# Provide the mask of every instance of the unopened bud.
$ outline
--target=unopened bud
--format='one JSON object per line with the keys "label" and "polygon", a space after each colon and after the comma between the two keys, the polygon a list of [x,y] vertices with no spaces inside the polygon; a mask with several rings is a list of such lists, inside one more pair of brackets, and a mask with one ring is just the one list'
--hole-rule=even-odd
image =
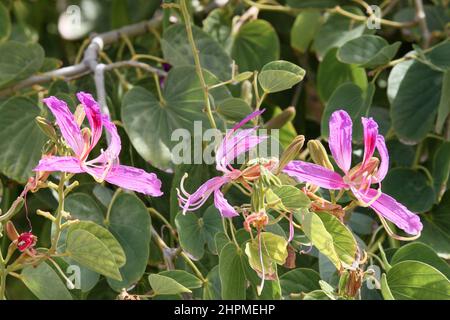
{"label": "unopened bud", "polygon": [[247,102],[247,104],[252,105],[253,95],[252,91],[253,89],[252,83],[248,80],[246,80],[242,82],[241,89],[241,98]]}
{"label": "unopened bud", "polygon": [[288,123],[293,120],[296,114],[296,112],[295,107],[292,106],[285,109],[280,113],[274,117],[265,124],[265,128],[270,129],[280,129],[286,125]]}
{"label": "unopened bud", "polygon": [[74,116],[75,120],[79,127],[80,126],[81,126],[84,120],[85,116],[85,113],[84,108],[81,104],[79,105],[78,105],[75,111]]}
{"label": "unopened bud", "polygon": [[11,241],[14,241],[18,239],[19,237],[19,235],[12,221],[8,221],[6,224],[6,233],[8,237]]}
{"label": "unopened bud", "polygon": [[295,137],[291,143],[286,149],[283,153],[280,160],[277,172],[279,173],[289,162],[297,158],[304,144],[305,138],[303,135],[297,135],[299,136]]}
{"label": "unopened bud", "polygon": [[35,118],[37,124],[43,133],[49,138],[53,141],[57,141],[58,137],[57,136],[56,131],[52,124],[46,119],[43,117],[38,116],[38,117]]}
{"label": "unopened bud", "polygon": [[321,166],[334,171],[333,165],[331,163],[325,148],[319,140],[310,140],[307,145],[309,152],[314,163],[315,163]]}

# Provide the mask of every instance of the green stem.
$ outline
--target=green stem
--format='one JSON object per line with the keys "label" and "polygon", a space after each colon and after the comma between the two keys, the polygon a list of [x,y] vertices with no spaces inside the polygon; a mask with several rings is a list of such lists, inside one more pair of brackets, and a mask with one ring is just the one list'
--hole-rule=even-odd
{"label": "green stem", "polygon": [[6,273],[5,261],[2,253],[0,249],[0,301],[5,300],[6,283],[7,271]]}
{"label": "green stem", "polygon": [[151,215],[153,215],[163,222],[165,226],[169,229],[173,236],[173,237],[177,238],[177,233],[176,231],[165,217],[159,212],[155,209],[150,207],[147,209]]}
{"label": "green stem", "polygon": [[58,187],[58,206],[56,214],[55,222],[54,223],[56,228],[55,235],[52,240],[51,248],[49,249],[49,253],[50,255],[54,253],[56,253],[57,247],[61,234],[62,229],[61,226],[63,216],[64,208],[65,194],[64,190],[64,186],[66,178],[66,174],[61,172],[61,176]]}
{"label": "green stem", "polygon": [[109,226],[110,216],[112,209],[113,204],[115,201],[117,197],[122,191],[122,189],[118,188],[115,192],[110,202],[108,207],[106,216],[104,221],[105,225]]}
{"label": "green stem", "polygon": [[192,269],[197,276],[197,277],[201,279],[202,282],[207,282],[207,280],[200,271],[192,260],[191,260],[182,250],[180,254],[186,262]]}
{"label": "green stem", "polygon": [[199,78],[202,88],[205,102],[206,112],[210,123],[212,128],[217,128],[212,112],[210,103],[209,99],[208,86],[204,78],[203,72],[200,61],[199,52],[197,48],[195,43],[191,26],[191,18],[187,7],[186,0],[180,0],[180,6],[181,12],[183,16],[186,28],[187,35],[194,59],[197,74]]}

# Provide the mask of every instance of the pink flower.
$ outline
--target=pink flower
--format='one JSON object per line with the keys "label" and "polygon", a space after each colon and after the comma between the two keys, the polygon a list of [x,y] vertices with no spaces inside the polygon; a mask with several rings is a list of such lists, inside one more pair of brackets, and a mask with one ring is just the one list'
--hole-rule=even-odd
{"label": "pink flower", "polygon": [[[194,193],[190,194],[184,190],[184,181],[187,175],[183,177],[180,187],[181,191],[177,189],[179,202],[184,214],[188,211],[194,211],[198,209],[207,201],[211,194],[214,194],[214,202],[215,206],[224,217],[231,217],[239,215],[236,211],[228,202],[221,191],[221,187],[230,182],[242,179],[245,175],[245,170],[241,171],[232,167],[231,162],[237,157],[253,148],[268,137],[266,136],[257,136],[255,133],[258,127],[236,131],[251,120],[264,112],[264,110],[253,112],[232,128],[226,135],[217,149],[215,157],[217,170],[223,172],[223,176],[218,176],[210,179],[200,186]],[[250,170],[249,173],[252,177],[255,175],[255,170]]]}
{"label": "pink flower", "polygon": [[28,249],[33,248],[37,241],[37,238],[30,232],[27,232],[20,234],[17,240],[17,246],[19,250],[19,251],[23,252]]}
{"label": "pink flower", "polygon": [[[344,176],[321,166],[301,161],[291,161],[282,171],[295,178],[300,182],[307,182],[328,189],[350,189],[354,195],[363,206],[370,206],[376,213],[392,222],[398,227],[410,234],[415,235],[419,234],[423,227],[419,217],[404,206],[391,197],[381,192],[381,182],[387,174],[389,163],[389,158],[384,137],[378,134],[378,124],[371,118],[362,118],[364,133],[364,153],[362,162],[350,169],[352,152],[352,121],[349,115],[342,109],[333,113],[330,119],[329,147],[336,163],[343,172]],[[372,157],[376,148],[381,158]],[[378,184],[377,190],[372,188],[372,184]]]}
{"label": "pink flower", "polygon": [[[84,109],[84,112],[88,120],[90,128],[85,128],[81,129],[74,116],[70,111],[66,103],[52,96],[43,100],[55,117],[57,124],[66,143],[73,151],[74,156],[50,156],[42,158],[34,171],[59,171],[71,173],[88,173],[98,182],[106,181],[120,187],[153,196],[161,196],[161,182],[154,173],[148,173],[141,169],[136,168],[119,164],[119,154],[121,150],[121,141],[115,124],[110,121],[108,116],[101,114],[99,106],[89,93],[78,92],[77,96]],[[92,160],[88,160],[89,155],[100,139],[102,132],[104,126],[111,138],[109,145],[106,150],[102,150],[100,155]]]}

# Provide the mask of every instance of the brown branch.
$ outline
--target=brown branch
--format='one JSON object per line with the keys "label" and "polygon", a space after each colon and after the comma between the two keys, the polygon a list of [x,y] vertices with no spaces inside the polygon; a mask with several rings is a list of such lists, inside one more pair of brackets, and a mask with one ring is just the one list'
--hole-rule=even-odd
{"label": "brown branch", "polygon": [[61,79],[66,80],[89,73],[94,72],[98,64],[99,53],[103,48],[103,47],[120,41],[125,34],[128,37],[135,37],[146,33],[160,23],[162,19],[162,15],[158,12],[152,19],[138,23],[122,27],[122,28],[95,35],[91,37],[91,41],[84,53],[83,59],[80,63],[47,72],[42,74],[34,75],[11,86],[0,90],[0,97],[14,94],[18,90],[35,85],[41,84],[52,81],[56,79]]}

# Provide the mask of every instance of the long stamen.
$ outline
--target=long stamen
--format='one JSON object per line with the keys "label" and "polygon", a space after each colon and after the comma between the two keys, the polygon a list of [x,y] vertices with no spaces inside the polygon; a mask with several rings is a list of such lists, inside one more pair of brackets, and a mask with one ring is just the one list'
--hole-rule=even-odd
{"label": "long stamen", "polygon": [[397,240],[404,241],[412,241],[417,239],[421,236],[421,232],[420,231],[417,235],[410,237],[406,237],[395,234],[388,224],[384,217],[377,213],[384,228],[390,237],[391,237]]}

